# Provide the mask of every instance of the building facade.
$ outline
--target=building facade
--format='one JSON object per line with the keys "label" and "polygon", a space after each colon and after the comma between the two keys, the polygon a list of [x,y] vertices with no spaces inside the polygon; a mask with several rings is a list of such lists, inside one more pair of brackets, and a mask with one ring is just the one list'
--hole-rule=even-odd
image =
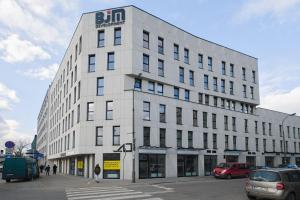
{"label": "building facade", "polygon": [[[222,162],[247,162],[253,165],[262,165],[275,166],[282,163],[284,157],[290,162],[299,163],[300,153],[300,118],[296,116],[289,116],[282,125],[282,120],[289,115],[256,107],[260,104],[258,69],[256,58],[200,38],[185,31],[134,6],[117,8],[83,14],[80,20],[54,79],[48,91],[48,118],[49,126],[47,134],[48,138],[47,159],[57,164],[59,172],[93,178],[93,168],[98,163],[102,168],[101,178],[124,179],[132,179],[134,170],[136,179],[149,178],[211,175],[216,164]],[[38,120],[38,127],[42,127],[43,120]],[[283,143],[283,132],[287,136]],[[284,154],[285,143],[288,151]]]}

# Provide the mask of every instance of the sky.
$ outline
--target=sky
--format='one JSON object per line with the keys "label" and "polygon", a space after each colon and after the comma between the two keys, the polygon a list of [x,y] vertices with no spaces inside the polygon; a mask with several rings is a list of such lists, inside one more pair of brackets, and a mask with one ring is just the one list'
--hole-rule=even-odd
{"label": "sky", "polygon": [[127,5],[134,5],[151,13],[195,35],[258,58],[261,103],[260,107],[277,110],[283,112],[300,114],[300,0],[185,0],[140,0],[136,1],[126,0],[0,0],[0,133],[0,148],[4,146],[5,141],[10,140],[25,139],[31,141],[36,133],[37,119],[41,105],[47,90],[62,58],[82,13]]}

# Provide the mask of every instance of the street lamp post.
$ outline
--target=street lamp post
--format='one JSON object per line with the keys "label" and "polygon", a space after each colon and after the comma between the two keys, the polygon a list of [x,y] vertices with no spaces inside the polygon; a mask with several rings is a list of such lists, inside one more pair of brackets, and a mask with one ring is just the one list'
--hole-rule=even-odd
{"label": "street lamp post", "polygon": [[284,154],[284,163],[285,165],[287,160],[286,159],[287,150],[285,137],[284,128],[284,122],[287,118],[291,116],[295,116],[297,114],[295,113],[291,114],[288,114],[282,121],[282,126],[283,140]]}

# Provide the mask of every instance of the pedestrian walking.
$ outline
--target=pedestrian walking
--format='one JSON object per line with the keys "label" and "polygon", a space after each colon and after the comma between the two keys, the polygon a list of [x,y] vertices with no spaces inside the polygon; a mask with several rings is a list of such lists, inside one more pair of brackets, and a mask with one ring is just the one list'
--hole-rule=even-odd
{"label": "pedestrian walking", "polygon": [[96,176],[96,182],[99,183],[99,176],[101,172],[101,169],[98,163],[95,167],[94,172]]}
{"label": "pedestrian walking", "polygon": [[53,174],[56,175],[57,167],[57,165],[55,163],[53,166]]}
{"label": "pedestrian walking", "polygon": [[47,175],[49,176],[50,169],[50,165],[49,165],[45,168],[46,174]]}
{"label": "pedestrian walking", "polygon": [[39,168],[40,168],[40,173],[43,173],[44,167],[45,166],[41,164]]}

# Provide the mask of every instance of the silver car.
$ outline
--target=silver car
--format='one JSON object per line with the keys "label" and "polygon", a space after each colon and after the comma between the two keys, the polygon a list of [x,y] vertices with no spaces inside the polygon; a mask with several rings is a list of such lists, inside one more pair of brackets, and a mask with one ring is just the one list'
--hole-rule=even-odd
{"label": "silver car", "polygon": [[249,199],[253,199],[262,198],[266,199],[287,200],[293,200],[300,199],[300,170],[296,169],[281,169],[270,169],[258,170],[254,172],[250,175],[245,187],[246,193]]}

